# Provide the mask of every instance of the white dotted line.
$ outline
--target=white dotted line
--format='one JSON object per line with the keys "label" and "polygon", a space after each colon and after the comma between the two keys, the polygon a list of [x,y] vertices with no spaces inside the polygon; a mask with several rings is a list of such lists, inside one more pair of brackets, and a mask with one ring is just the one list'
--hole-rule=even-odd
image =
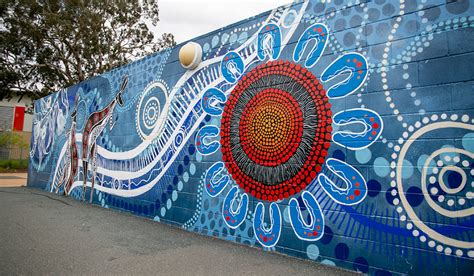
{"label": "white dotted line", "polygon": [[383,90],[386,97],[386,100],[393,112],[393,114],[397,116],[397,121],[403,121],[403,117],[398,110],[393,102],[392,103],[391,93],[388,86],[387,72],[389,71],[388,64],[388,57],[392,43],[391,41],[394,39],[394,35],[397,31],[400,25],[401,20],[403,15],[405,14],[404,9],[405,8],[404,1],[406,0],[400,0],[400,8],[399,15],[396,19],[394,25],[393,23],[392,29],[387,39],[384,50],[382,64],[381,62],[382,67],[380,68],[382,85]]}
{"label": "white dotted line", "polygon": [[[441,116],[434,114],[430,117],[425,117],[420,121],[415,122],[415,124],[407,127],[408,133],[406,130],[397,141],[399,145],[393,146],[395,152],[390,156],[395,160],[390,163],[391,169],[390,177],[392,178],[390,185],[392,188],[397,186],[395,179],[396,159],[401,148],[399,147],[407,140],[409,140],[409,132],[413,132],[424,125],[426,125],[439,119],[446,120],[456,121],[459,119],[464,122],[468,122],[470,118],[466,115],[462,115],[460,119],[458,115],[454,114],[448,117],[444,112]],[[410,222],[407,222],[405,226],[407,230],[410,230],[413,236],[418,237],[420,241],[427,244],[430,248],[434,248],[438,252],[443,252],[447,255],[451,255],[453,251],[450,247],[439,244],[435,241],[430,239],[430,240],[417,229],[412,230],[414,225]],[[396,206],[396,210],[400,215],[400,221],[404,222],[408,219],[404,213],[403,215],[404,210],[402,206],[400,206],[400,199],[397,197],[391,202]],[[464,255],[464,251],[458,248],[455,252],[456,256],[461,257]],[[474,258],[474,250],[468,250],[466,253],[468,257]],[[398,195],[398,191],[394,189],[390,192],[393,197]],[[441,195],[437,200],[441,202],[444,201],[444,196]],[[438,160],[437,165],[443,165],[442,160]],[[470,164],[463,161],[466,168]],[[474,117],[470,122],[474,124]],[[450,206],[454,205],[454,201],[452,201]],[[470,173],[474,176],[474,170]],[[430,184],[432,181],[430,178]],[[448,199],[448,205],[450,204]]]}
{"label": "white dotted line", "polygon": [[[404,62],[409,63],[416,55],[421,54],[425,49],[431,45],[430,41],[434,40],[434,33],[440,33],[443,31],[443,27],[445,24],[444,31],[459,28],[459,24],[462,23],[462,27],[466,27],[470,25],[469,24],[470,18],[464,17],[459,18],[461,19],[450,20],[427,26],[425,31],[421,32],[420,36],[416,36],[412,42],[406,48],[402,53],[397,55],[394,59],[391,60],[391,64],[395,64],[399,65]],[[410,95],[414,100],[413,102],[415,106],[421,106],[421,100],[416,97],[416,92],[413,91]],[[406,72],[402,74],[403,80],[408,80],[410,76],[407,71],[410,65],[404,64],[402,68]],[[407,83],[405,87],[408,91],[412,89],[412,83]],[[423,115],[427,113],[424,109],[420,109],[418,114]],[[417,15],[421,17],[424,15],[424,11],[419,11]],[[427,18],[423,18],[423,23],[427,22]],[[406,123],[404,123],[404,127],[406,128]],[[420,9],[424,6],[420,5]],[[379,64],[380,67],[383,64]]]}
{"label": "white dotted line", "polygon": [[184,229],[188,229],[196,223],[200,215],[202,206],[202,196],[204,188],[203,188],[205,184],[204,181],[206,173],[204,172],[201,177],[199,181],[198,189],[197,193],[198,195],[197,197],[196,210],[192,217],[188,221],[183,224],[182,228]]}

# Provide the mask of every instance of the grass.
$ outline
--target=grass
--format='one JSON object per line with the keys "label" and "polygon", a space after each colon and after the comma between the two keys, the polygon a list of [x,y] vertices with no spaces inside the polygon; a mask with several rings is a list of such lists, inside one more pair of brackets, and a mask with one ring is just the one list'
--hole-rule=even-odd
{"label": "grass", "polygon": [[28,166],[28,160],[0,160],[0,172],[24,172],[27,170]]}

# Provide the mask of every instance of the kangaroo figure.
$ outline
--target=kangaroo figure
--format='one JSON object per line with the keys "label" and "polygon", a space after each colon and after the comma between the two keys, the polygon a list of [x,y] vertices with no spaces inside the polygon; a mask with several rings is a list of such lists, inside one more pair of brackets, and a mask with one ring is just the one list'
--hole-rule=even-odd
{"label": "kangaroo figure", "polygon": [[57,193],[61,187],[65,184],[64,193],[65,196],[69,196],[68,195],[78,171],[78,154],[76,142],[76,132],[77,110],[77,105],[80,97],[76,96],[74,109],[71,115],[72,121],[70,129],[66,134],[67,137],[68,135],[66,157],[66,163],[58,184],[55,191]]}
{"label": "kangaroo figure", "polygon": [[110,102],[108,106],[101,110],[95,112],[90,115],[85,125],[82,138],[82,156],[84,180],[83,181],[83,194],[82,199],[85,200],[85,196],[87,177],[90,163],[93,176],[92,174],[90,197],[90,201],[92,204],[94,187],[97,168],[96,160],[97,158],[97,151],[96,140],[105,128],[108,122],[111,130],[113,126],[112,114],[117,103],[122,107],[124,103],[122,97],[122,95],[128,83],[128,77],[125,77],[119,90],[115,98]]}

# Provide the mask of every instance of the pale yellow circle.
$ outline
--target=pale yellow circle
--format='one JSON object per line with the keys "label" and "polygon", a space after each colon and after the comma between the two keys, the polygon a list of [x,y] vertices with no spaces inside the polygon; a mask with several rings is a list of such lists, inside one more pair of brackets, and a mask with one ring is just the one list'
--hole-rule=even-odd
{"label": "pale yellow circle", "polygon": [[179,52],[179,59],[182,65],[186,67],[191,65],[193,63],[196,53],[196,48],[193,44],[189,43],[185,44],[187,45],[182,46]]}

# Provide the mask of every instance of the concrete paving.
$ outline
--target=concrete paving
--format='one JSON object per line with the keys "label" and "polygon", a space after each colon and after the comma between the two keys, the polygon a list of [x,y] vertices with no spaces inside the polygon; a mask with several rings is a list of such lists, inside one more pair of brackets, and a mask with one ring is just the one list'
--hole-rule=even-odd
{"label": "concrete paving", "polygon": [[23,274],[137,274],[182,275],[344,275],[353,275],[351,272],[285,256],[196,234],[130,214],[102,208],[39,190],[25,187],[17,188],[0,188],[0,275]]}
{"label": "concrete paving", "polygon": [[0,187],[16,187],[25,186],[26,184],[27,178],[27,174],[25,173],[0,173]]}

